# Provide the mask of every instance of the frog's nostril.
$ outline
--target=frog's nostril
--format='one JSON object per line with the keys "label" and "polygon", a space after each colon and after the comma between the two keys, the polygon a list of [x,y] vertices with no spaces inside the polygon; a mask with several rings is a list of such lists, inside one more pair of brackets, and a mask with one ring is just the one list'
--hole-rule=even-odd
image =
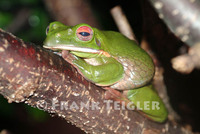
{"label": "frog's nostril", "polygon": [[56,33],[56,37],[60,37],[62,35],[60,33]]}

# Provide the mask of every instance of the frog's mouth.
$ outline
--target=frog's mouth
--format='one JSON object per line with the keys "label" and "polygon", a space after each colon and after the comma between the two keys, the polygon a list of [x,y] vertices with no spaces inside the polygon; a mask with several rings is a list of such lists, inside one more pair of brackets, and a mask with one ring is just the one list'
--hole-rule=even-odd
{"label": "frog's mouth", "polygon": [[55,46],[42,46],[45,48],[53,50],[64,50],[75,51],[79,52],[92,53],[98,53],[96,54],[100,53],[101,50],[94,49],[90,48],[82,47],[76,47],[72,45],[57,45]]}
{"label": "frog's mouth", "polygon": [[68,45],[64,44],[66,45],[59,44],[61,45],[51,46],[46,46],[44,45],[43,47],[48,49],[55,50],[63,50],[74,51],[79,52],[90,53],[102,55],[103,55],[107,57],[111,57],[109,56],[111,55],[106,52],[102,50],[100,50],[84,47],[76,47],[72,45]]}

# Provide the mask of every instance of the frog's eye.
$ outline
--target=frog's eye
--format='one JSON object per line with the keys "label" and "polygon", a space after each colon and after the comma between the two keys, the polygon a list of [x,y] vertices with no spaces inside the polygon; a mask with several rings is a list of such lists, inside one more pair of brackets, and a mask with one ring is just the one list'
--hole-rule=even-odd
{"label": "frog's eye", "polygon": [[48,34],[49,30],[49,25],[46,29],[46,36]]}
{"label": "frog's eye", "polygon": [[88,41],[92,39],[93,35],[93,31],[90,27],[86,26],[82,26],[78,28],[76,32],[77,37],[81,40],[84,41]]}

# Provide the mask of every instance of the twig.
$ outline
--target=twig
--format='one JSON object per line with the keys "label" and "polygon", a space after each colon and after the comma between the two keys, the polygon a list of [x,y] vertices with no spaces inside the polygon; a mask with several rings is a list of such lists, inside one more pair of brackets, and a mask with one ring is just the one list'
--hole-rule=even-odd
{"label": "twig", "polygon": [[129,23],[120,6],[117,6],[111,9],[111,13],[120,32],[130,39],[133,40],[137,41],[135,36]]}
{"label": "twig", "polygon": [[173,68],[179,72],[189,74],[187,73],[191,73],[195,68],[200,69],[200,44],[197,44],[191,47],[190,48],[188,53],[183,55],[178,56],[174,58],[171,60]]}

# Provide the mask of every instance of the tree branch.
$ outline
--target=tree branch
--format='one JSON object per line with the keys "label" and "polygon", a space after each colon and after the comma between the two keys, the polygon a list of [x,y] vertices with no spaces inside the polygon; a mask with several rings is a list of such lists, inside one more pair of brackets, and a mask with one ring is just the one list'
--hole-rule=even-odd
{"label": "tree branch", "polygon": [[200,2],[196,0],[183,0],[179,1],[169,0],[149,0],[155,9],[158,13],[160,18],[164,21],[172,32],[184,42],[188,44],[190,46],[192,46],[199,43],[200,41],[200,37],[199,39],[200,33],[200,28],[199,24],[200,16]]}

